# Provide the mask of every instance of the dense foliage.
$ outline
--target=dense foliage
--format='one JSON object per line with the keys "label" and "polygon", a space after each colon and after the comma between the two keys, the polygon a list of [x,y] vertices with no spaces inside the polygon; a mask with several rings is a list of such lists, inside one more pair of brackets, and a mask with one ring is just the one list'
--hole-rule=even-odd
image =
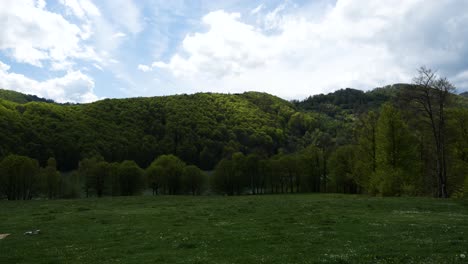
{"label": "dense foliage", "polygon": [[[347,88],[330,94],[313,96],[301,101],[289,102],[264,93],[224,94],[203,93],[150,98],[108,99],[89,104],[65,105],[48,102],[27,102],[28,96],[1,90],[0,97],[0,154],[2,174],[0,180],[11,181],[10,177],[36,178],[34,188],[21,191],[13,196],[3,187],[3,196],[28,199],[33,194],[41,194],[48,198],[63,197],[117,195],[135,195],[149,188],[153,194],[200,194],[208,192],[218,192],[230,195],[247,193],[322,192],[365,193],[380,195],[403,195],[462,196],[466,191],[468,168],[468,101],[466,97],[454,95],[442,78],[436,79],[429,86],[400,84],[379,88],[366,92]],[[36,171],[25,176],[13,176],[14,167],[21,163],[31,163],[27,159],[37,160],[39,164],[27,166]],[[432,112],[427,113],[420,103],[430,104]]]}

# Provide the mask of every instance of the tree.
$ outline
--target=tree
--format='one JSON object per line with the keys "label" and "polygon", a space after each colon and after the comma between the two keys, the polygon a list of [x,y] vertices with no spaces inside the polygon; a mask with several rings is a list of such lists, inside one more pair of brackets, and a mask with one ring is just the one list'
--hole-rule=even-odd
{"label": "tree", "polygon": [[414,175],[418,175],[413,171],[417,168],[414,153],[414,147],[412,144],[413,140],[408,129],[407,125],[402,118],[400,111],[388,103],[383,105],[381,111],[377,126],[376,143],[377,147],[376,154],[376,173],[372,175],[371,184],[374,190],[383,195],[399,195],[403,194],[404,187],[414,187]]}
{"label": "tree", "polygon": [[189,165],[184,168],[182,175],[182,184],[185,190],[192,194],[193,195],[199,195],[202,193],[203,187],[205,180],[205,176],[204,174],[197,166],[193,165]]}
{"label": "tree", "polygon": [[[279,161],[280,163],[282,168],[281,173],[282,171],[282,179],[285,184],[284,186],[287,190],[289,186],[289,192],[292,193],[294,192],[294,189],[296,189],[296,192],[299,192],[300,182],[300,173],[301,169],[300,167],[300,163],[298,159],[295,155],[291,154],[287,155],[282,156]],[[282,183],[282,187],[283,189],[283,185]]]}
{"label": "tree", "polygon": [[110,172],[111,174],[110,164],[105,161],[101,161],[94,165],[96,166],[91,171],[93,187],[98,197],[102,197],[105,193],[107,188],[108,188],[111,176]]}
{"label": "tree", "polygon": [[357,134],[357,139],[356,154],[359,158],[354,160],[354,178],[356,182],[361,188],[361,190],[367,190],[370,188],[369,181],[371,175],[375,174],[377,167],[377,132],[378,114],[373,111],[371,111],[366,114],[362,115],[358,121]]}
{"label": "tree", "polygon": [[47,162],[47,166],[40,170],[41,186],[41,191],[50,199],[57,198],[59,194],[61,185],[61,177],[60,173],[57,169],[57,161],[53,158],[49,158]]}
{"label": "tree", "polygon": [[8,200],[30,200],[35,194],[37,186],[37,175],[39,171],[38,161],[25,156],[13,155],[9,155],[0,162],[0,193],[2,193],[6,196]]}
{"label": "tree", "polygon": [[180,183],[181,177],[185,167],[185,163],[177,157],[173,155],[161,155],[149,166],[153,168],[155,174],[159,174],[160,178],[157,183],[158,184],[158,188],[163,187],[163,193],[167,193],[171,195],[179,194],[180,190]]}
{"label": "tree", "polygon": [[85,192],[87,197],[91,196],[91,191],[94,190],[96,180],[95,177],[95,168],[98,162],[103,161],[102,157],[95,157],[91,158],[86,158],[79,162],[79,166],[78,171],[81,178],[83,179]]}
{"label": "tree", "polygon": [[355,171],[356,157],[356,146],[350,145],[338,147],[332,154],[329,161],[330,167],[330,173],[336,192],[347,193],[359,193],[358,186],[356,179]]}
{"label": "tree", "polygon": [[143,172],[141,168],[133,161],[128,161],[128,160],[121,163],[118,167],[116,174],[119,180],[120,184],[120,190],[121,188],[120,194],[124,196],[128,196],[135,195],[143,189],[144,185]]}
{"label": "tree", "polygon": [[302,185],[303,190],[311,192],[320,192],[321,186],[321,177],[323,161],[322,151],[316,146],[310,145],[310,146],[301,151],[298,155],[299,161],[303,170],[302,175],[303,176]]}
{"label": "tree", "polygon": [[448,113],[450,118],[449,128],[452,135],[450,144],[451,142],[450,154],[451,158],[450,167],[450,175],[449,179],[452,184],[450,190],[454,195],[460,192],[464,193],[464,196],[468,196],[468,108],[462,109],[461,108],[452,110]]}
{"label": "tree", "polygon": [[157,166],[153,163],[146,169],[145,174],[146,180],[148,185],[152,190],[152,194],[155,195],[159,194],[159,190],[162,185],[162,179],[164,171],[162,167],[161,166]]}
{"label": "tree", "polygon": [[109,188],[111,181],[111,172],[112,172],[110,164],[104,161],[102,157],[94,157],[90,159],[86,159],[82,160],[79,164],[79,172],[81,176],[84,180],[85,184],[86,197],[90,197],[91,191],[95,193],[98,197],[102,197]]}
{"label": "tree", "polygon": [[250,188],[250,193],[253,194],[257,194],[261,192],[262,176],[260,173],[260,158],[255,154],[250,154],[246,157],[245,162],[245,169],[246,175],[248,179]]}
{"label": "tree", "polygon": [[418,72],[418,76],[413,79],[414,85],[405,90],[404,96],[408,99],[427,124],[432,134],[435,154],[437,185],[437,196],[441,198],[448,198],[447,187],[447,148],[446,125],[446,109],[450,102],[450,97],[455,88],[446,78],[440,77],[433,71],[425,67],[421,67]]}
{"label": "tree", "polygon": [[235,191],[235,172],[234,161],[227,159],[222,159],[215,168],[211,184],[213,190],[222,193],[229,195],[234,195]]}

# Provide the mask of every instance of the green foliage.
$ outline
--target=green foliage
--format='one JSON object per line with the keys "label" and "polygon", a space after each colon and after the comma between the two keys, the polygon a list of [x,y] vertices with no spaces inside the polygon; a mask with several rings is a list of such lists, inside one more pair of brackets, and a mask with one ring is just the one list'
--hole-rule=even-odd
{"label": "green foliage", "polygon": [[143,174],[143,170],[133,161],[125,161],[118,165],[118,168],[116,172],[116,176],[119,181],[120,191],[120,195],[127,196],[135,195],[141,192],[145,186],[144,181]]}
{"label": "green foliage", "polygon": [[239,181],[239,177],[236,177],[236,173],[235,164],[233,160],[226,159],[222,159],[217,165],[214,171],[211,184],[213,190],[227,195],[232,195],[236,193],[241,194],[240,184]]}
{"label": "green foliage", "polygon": [[372,191],[377,192],[382,195],[400,195],[405,194],[405,190],[414,190],[417,179],[415,179],[418,166],[414,147],[411,143],[414,141],[408,128],[405,122],[402,118],[400,111],[390,104],[384,104],[381,110],[380,116],[378,120],[376,134],[376,171],[371,180]]}
{"label": "green foliage", "polygon": [[8,200],[29,200],[36,194],[38,185],[38,177],[39,169],[38,162],[28,157],[15,155],[9,155],[0,162],[0,195],[5,195]]}
{"label": "green foliage", "polygon": [[[151,188],[154,194],[198,194],[204,191],[204,181],[209,181],[212,191],[230,195],[296,192],[330,192],[367,193],[383,195],[435,195],[434,188],[438,183],[435,173],[437,166],[433,136],[427,125],[428,119],[401,104],[404,91],[411,90],[415,85],[396,84],[367,92],[351,89],[340,90],[330,94],[313,96],[303,101],[289,102],[264,93],[250,92],[232,95],[209,93],[146,98],[108,99],[89,104],[76,105],[48,103],[19,93],[0,90],[0,155],[0,159],[14,153],[36,159],[43,168],[37,178],[33,195],[42,195],[49,198],[68,197],[80,197],[83,191],[86,196],[129,195],[139,194],[146,188]],[[449,195],[462,194],[468,163],[468,120],[466,97],[450,95],[454,102],[447,110],[446,147],[439,153],[447,153],[446,158]],[[198,168],[207,171],[215,170],[209,177],[201,177]],[[56,158],[56,165],[48,164],[50,156]]]}
{"label": "green foliage", "polygon": [[157,186],[156,190],[161,188],[163,194],[168,194],[173,195],[181,193],[181,178],[184,172],[185,167],[185,163],[177,157],[173,155],[161,155],[151,164],[147,170],[147,176],[152,186]]}
{"label": "green foliage", "polygon": [[359,181],[356,174],[357,155],[357,147],[353,145],[348,145],[346,146],[342,146],[336,149],[331,156],[329,161],[330,171],[332,189],[334,188],[337,193],[359,193]]}
{"label": "green foliage", "polygon": [[60,173],[55,166],[57,166],[55,158],[50,158],[47,162],[47,166],[45,168],[41,168],[39,175],[39,182],[41,192],[45,194],[49,199],[58,198],[60,195],[60,191],[62,183],[62,178]]}
{"label": "green foliage", "polygon": [[181,181],[182,183],[183,189],[185,193],[189,193],[193,195],[198,195],[202,194],[203,191],[205,186],[206,176],[199,168],[193,165],[189,165],[184,168]]}
{"label": "green foliage", "polygon": [[164,97],[121,99],[108,99],[90,104],[74,105],[62,105],[38,102],[32,102],[21,105],[10,101],[0,100],[0,135],[7,140],[0,142],[0,156],[12,153],[20,153],[39,160],[40,164],[46,164],[47,159],[52,156],[56,158],[59,170],[67,171],[76,169],[80,160],[99,155],[109,162],[121,162],[125,160],[134,160],[142,167],[146,167],[157,157],[164,154],[174,154],[186,162],[208,170],[212,169],[223,156],[226,146],[232,146],[234,152],[255,153],[270,155],[275,153],[285,144],[285,140],[289,133],[286,126],[290,117],[296,111],[291,103],[267,94],[249,93],[232,95],[199,93],[192,95],[180,95]]}
{"label": "green foliage", "polygon": [[38,97],[34,95],[28,95],[20,93],[15,91],[9,90],[0,89],[0,99],[2,99],[14,102],[21,104],[24,104],[30,102],[42,102],[53,103],[53,100],[50,100]]}

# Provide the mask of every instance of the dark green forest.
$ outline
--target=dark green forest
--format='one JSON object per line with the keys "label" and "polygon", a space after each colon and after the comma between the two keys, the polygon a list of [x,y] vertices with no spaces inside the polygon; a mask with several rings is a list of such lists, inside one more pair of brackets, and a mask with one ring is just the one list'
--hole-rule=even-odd
{"label": "dark green forest", "polygon": [[147,192],[154,194],[206,194],[217,193],[230,195],[278,193],[330,192],[396,196],[462,197],[468,190],[468,93],[456,95],[453,85],[430,70],[422,68],[412,84],[395,84],[365,92],[349,88],[326,94],[315,95],[301,101],[287,101],[265,93],[253,92],[230,94],[203,93],[144,98],[107,99],[88,104],[58,104],[52,101],[7,90],[0,90],[0,197],[11,199],[31,199],[35,197],[62,198],[115,195],[135,195]]}

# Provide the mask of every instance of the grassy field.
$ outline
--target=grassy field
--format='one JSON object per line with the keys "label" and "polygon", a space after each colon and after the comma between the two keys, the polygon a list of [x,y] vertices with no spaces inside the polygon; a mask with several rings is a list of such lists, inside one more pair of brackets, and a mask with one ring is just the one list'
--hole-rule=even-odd
{"label": "grassy field", "polygon": [[[266,195],[262,196],[223,197],[127,197],[96,199],[16,202],[0,201],[0,233],[11,233],[10,237],[0,240],[0,263],[283,263],[464,263],[468,261],[468,201],[440,200],[425,198],[374,198],[363,196],[325,195]],[[29,236],[22,233],[39,228],[42,234]]]}

